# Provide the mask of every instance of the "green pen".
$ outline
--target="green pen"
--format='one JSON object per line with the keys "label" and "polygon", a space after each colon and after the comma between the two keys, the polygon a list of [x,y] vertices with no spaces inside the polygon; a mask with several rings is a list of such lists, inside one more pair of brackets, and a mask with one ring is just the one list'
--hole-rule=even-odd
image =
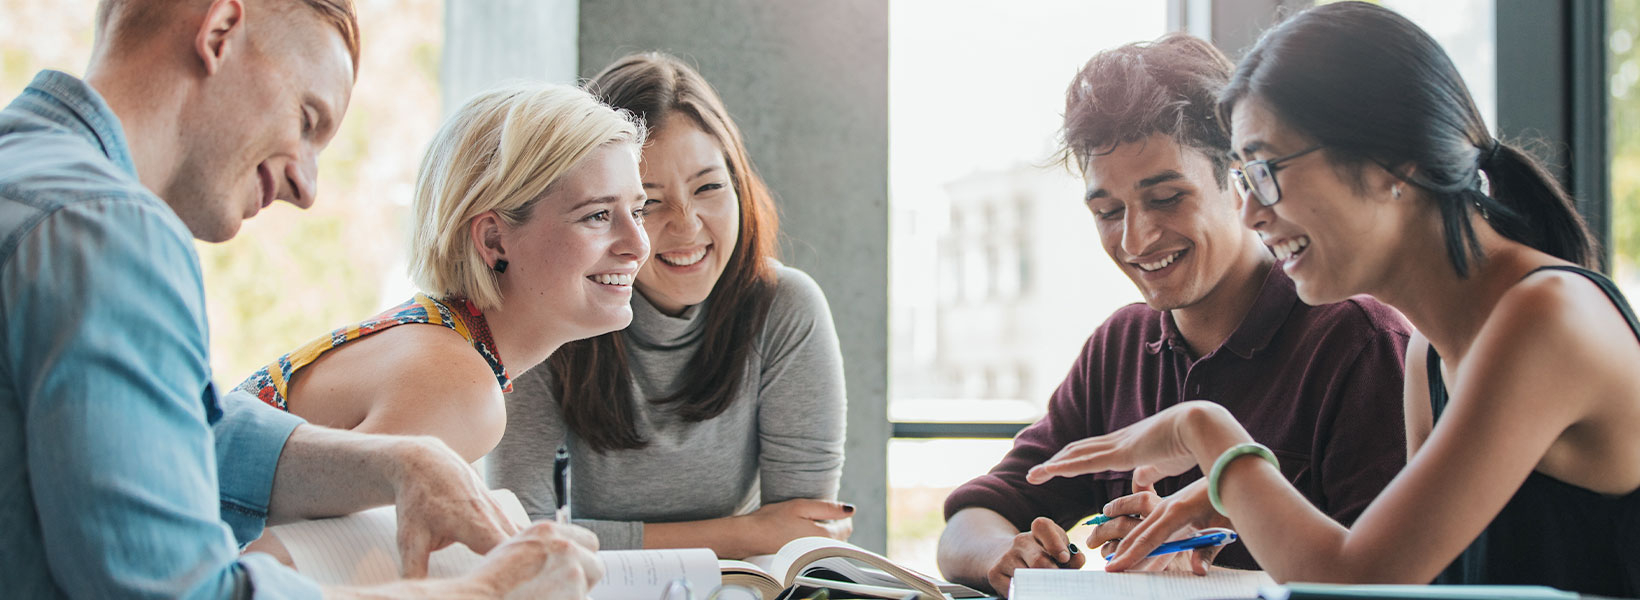
{"label": "green pen", "polygon": [[1120,515],[1116,517],[1108,516],[1101,513],[1094,515],[1082,524],[1095,526],[1103,524],[1116,518],[1123,517],[1140,518],[1139,515]]}

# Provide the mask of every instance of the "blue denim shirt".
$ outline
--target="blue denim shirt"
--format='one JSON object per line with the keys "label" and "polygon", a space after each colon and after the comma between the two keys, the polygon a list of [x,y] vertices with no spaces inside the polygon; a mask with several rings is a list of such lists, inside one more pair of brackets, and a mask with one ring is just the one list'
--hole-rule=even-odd
{"label": "blue denim shirt", "polygon": [[241,393],[218,398],[212,387],[201,271],[190,233],[170,207],[140,184],[118,118],[91,87],[70,75],[45,70],[0,116],[0,465],[0,594],[9,597],[165,598],[318,597],[318,587],[263,554],[240,556],[239,546],[257,537],[264,523],[276,462],[287,436],[302,421]]}

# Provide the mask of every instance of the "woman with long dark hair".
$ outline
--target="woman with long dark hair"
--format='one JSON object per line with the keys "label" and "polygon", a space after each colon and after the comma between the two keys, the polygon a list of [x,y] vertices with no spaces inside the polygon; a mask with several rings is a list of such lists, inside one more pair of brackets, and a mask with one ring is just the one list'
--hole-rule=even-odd
{"label": "woman with long dark hair", "polygon": [[[1640,435],[1640,327],[1623,296],[1593,268],[1597,250],[1568,196],[1530,155],[1491,136],[1449,58],[1427,34],[1389,9],[1345,1],[1305,10],[1267,33],[1240,64],[1220,101],[1238,166],[1231,174],[1248,199],[1243,220],[1260,233],[1307,303],[1331,302],[1364,292],[1400,309],[1419,331],[1408,347],[1405,398],[1410,463],[1349,529],[1319,513],[1284,480],[1268,450],[1254,443],[1224,409],[1210,403],[1183,403],[1131,427],[1075,443],[1031,472],[1031,480],[1133,468],[1141,482],[1199,467],[1208,477],[1168,498],[1120,543],[1108,569],[1128,569],[1160,543],[1212,523],[1236,527],[1257,561],[1279,581],[1536,584],[1612,596],[1640,596]],[[1122,515],[1130,508],[1122,498],[1104,509]]]}
{"label": "woman with long dark hair", "polygon": [[644,119],[652,134],[640,162],[652,256],[636,277],[632,325],[626,330],[566,345],[548,360],[549,368],[521,377],[508,401],[508,430],[490,461],[491,483],[514,490],[535,519],[554,514],[557,500],[550,478],[553,453],[566,439],[571,450],[573,517],[598,534],[603,548],[709,547],[727,559],[774,552],[793,538],[818,535],[844,539],[851,531],[851,506],[835,502],[841,473],[845,402],[841,355],[826,299],[812,278],[773,259],[778,223],[771,194],[754,171],[738,129],[715,92],[697,72],[674,57],[647,52],[618,60],[585,85],[600,100]]}

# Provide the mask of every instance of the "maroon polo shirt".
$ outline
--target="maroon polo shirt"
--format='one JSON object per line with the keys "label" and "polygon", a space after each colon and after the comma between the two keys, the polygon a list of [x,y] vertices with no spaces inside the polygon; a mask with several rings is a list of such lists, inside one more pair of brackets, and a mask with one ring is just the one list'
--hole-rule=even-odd
{"label": "maroon polo shirt", "polygon": [[[1118,310],[1091,335],[1068,375],[1050,399],[1046,416],[1019,433],[1010,452],[990,472],[959,487],[945,500],[945,518],[968,506],[984,507],[1000,513],[1023,532],[1034,518],[1045,515],[1067,529],[1111,500],[1131,493],[1131,473],[1100,473],[1030,485],[1025,473],[1071,442],[1114,431],[1186,400],[1210,400],[1226,407],[1257,441],[1271,448],[1279,458],[1281,471],[1312,504],[1346,525],[1353,521],[1406,463],[1403,405],[1403,357],[1411,328],[1398,312],[1364,295],[1324,306],[1309,306],[1298,300],[1293,283],[1281,268],[1271,268],[1249,313],[1221,347],[1199,358],[1192,357],[1170,314],[1137,303]],[[1239,542],[1221,552],[1217,564],[1238,568],[1258,568]],[[1166,496],[1203,476],[1196,470],[1157,483],[1156,493]]]}

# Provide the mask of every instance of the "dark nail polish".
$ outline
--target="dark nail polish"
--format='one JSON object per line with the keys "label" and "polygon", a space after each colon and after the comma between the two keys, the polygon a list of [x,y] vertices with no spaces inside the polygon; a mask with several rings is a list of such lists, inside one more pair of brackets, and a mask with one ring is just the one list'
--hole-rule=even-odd
{"label": "dark nail polish", "polygon": [[855,510],[855,506],[851,504],[845,503],[842,505],[845,513],[852,514]]}

